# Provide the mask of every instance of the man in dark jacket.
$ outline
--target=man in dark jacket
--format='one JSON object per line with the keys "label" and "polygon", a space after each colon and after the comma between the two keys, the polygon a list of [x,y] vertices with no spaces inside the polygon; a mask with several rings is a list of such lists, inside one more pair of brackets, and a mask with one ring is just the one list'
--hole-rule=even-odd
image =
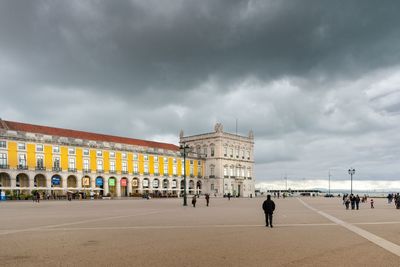
{"label": "man in dark jacket", "polygon": [[266,225],[266,227],[270,226],[271,228],[273,227],[272,222],[273,213],[275,209],[275,203],[271,200],[271,196],[269,195],[267,195],[267,200],[264,201],[262,207],[264,211],[265,215]]}

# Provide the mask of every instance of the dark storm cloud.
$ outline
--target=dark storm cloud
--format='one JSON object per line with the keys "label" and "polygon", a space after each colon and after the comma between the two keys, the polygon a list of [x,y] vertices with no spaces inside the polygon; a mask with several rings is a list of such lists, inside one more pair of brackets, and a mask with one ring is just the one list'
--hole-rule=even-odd
{"label": "dark storm cloud", "polygon": [[398,141],[392,134],[398,130],[400,105],[399,88],[400,76],[399,61],[400,21],[398,1],[249,1],[180,0],[168,1],[4,1],[0,2],[0,92],[1,118],[143,138],[176,142],[178,133],[181,128],[188,134],[211,131],[214,123],[223,121],[226,131],[235,132],[235,119],[239,119],[239,134],[247,135],[250,128],[256,132],[256,166],[262,178],[276,178],[283,169],[291,169],[304,175],[317,176],[326,168],[358,164],[366,170],[365,177],[376,175],[371,166],[387,166],[387,178],[395,178],[395,167],[400,150],[388,148]]}

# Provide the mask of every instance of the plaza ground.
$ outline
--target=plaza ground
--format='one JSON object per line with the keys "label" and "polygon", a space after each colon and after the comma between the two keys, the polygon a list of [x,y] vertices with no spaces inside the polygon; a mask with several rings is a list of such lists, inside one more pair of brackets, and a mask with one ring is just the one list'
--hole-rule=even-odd
{"label": "plaza ground", "polygon": [[[266,228],[261,207],[264,198],[238,199],[211,198],[210,207],[206,207],[204,197],[198,200],[196,208],[189,206],[183,208],[181,199],[149,199],[77,201],[42,201],[36,204],[30,201],[0,202],[0,266],[400,266],[400,256],[396,252],[400,247],[400,211],[387,204],[385,199],[375,199],[375,209],[370,209],[368,204],[362,204],[360,210],[345,210],[340,198],[297,198],[275,199],[277,210],[274,216],[274,228]],[[371,235],[394,250],[394,253],[346,227],[359,229],[367,236]],[[340,221],[339,223],[327,218],[325,214]]]}

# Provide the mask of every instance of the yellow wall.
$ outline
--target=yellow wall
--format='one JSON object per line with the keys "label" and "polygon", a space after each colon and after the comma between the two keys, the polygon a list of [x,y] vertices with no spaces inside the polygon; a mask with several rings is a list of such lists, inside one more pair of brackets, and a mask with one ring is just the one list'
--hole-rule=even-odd
{"label": "yellow wall", "polygon": [[160,176],[163,176],[164,174],[164,157],[160,156],[159,157],[159,172]]}
{"label": "yellow wall", "polygon": [[27,164],[29,169],[35,169],[36,165],[36,159],[35,148],[36,148],[35,144],[28,144],[26,145],[27,153]]}
{"label": "yellow wall", "polygon": [[128,156],[128,163],[127,161],[128,171],[129,173],[133,173],[133,155],[132,153],[128,153],[127,158]]}
{"label": "yellow wall", "polygon": [[182,163],[180,158],[178,158],[177,167],[177,172],[178,176],[182,176]]}
{"label": "yellow wall", "polygon": [[155,156],[151,155],[149,157],[149,172],[152,176],[154,173],[154,157]]}
{"label": "yellow wall", "polygon": [[96,150],[91,149],[90,152],[90,168],[92,171],[96,171],[97,169],[96,151]]}
{"label": "yellow wall", "polygon": [[142,174],[144,173],[144,163],[143,165],[144,161],[143,154],[139,154],[138,157],[138,165],[139,173]]}
{"label": "yellow wall", "polygon": [[198,162],[199,161],[195,160],[193,162],[194,165],[192,166],[194,166],[193,171],[193,176],[194,174],[197,178],[198,172]]}
{"label": "yellow wall", "polygon": [[122,156],[121,152],[116,152],[116,170],[117,172],[121,172],[122,168]]}
{"label": "yellow wall", "polygon": [[83,160],[82,156],[83,154],[82,148],[76,148],[76,168],[78,171],[82,171],[83,169]]}
{"label": "yellow wall", "polygon": [[171,176],[173,173],[173,158],[169,157],[168,160],[168,172]]}
{"label": "yellow wall", "polygon": [[109,172],[110,168],[110,163],[109,152],[107,151],[103,151],[103,167],[105,172]]}
{"label": "yellow wall", "polygon": [[61,168],[64,170],[68,170],[68,147],[62,146],[60,147],[61,157]]}
{"label": "yellow wall", "polygon": [[8,145],[8,164],[10,167],[11,168],[16,168],[17,166],[18,159],[17,158],[17,143],[15,142],[10,142],[9,140]]}
{"label": "yellow wall", "polygon": [[52,154],[52,146],[50,145],[44,145],[45,160],[44,165],[45,163],[45,168],[48,170],[52,170],[53,164],[52,159],[53,161]]}

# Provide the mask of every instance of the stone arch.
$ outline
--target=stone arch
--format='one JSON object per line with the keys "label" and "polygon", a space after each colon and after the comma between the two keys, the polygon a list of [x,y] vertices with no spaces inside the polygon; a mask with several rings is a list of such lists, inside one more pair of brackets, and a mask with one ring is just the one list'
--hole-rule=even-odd
{"label": "stone arch", "polygon": [[163,189],[168,189],[169,187],[169,180],[167,179],[163,179],[162,186]]}
{"label": "stone arch", "polygon": [[28,188],[29,186],[29,176],[25,173],[19,173],[18,175],[17,173],[16,180],[16,185],[17,187],[21,187]]}
{"label": "stone arch", "polygon": [[43,188],[47,187],[47,180],[45,175],[43,174],[36,174],[34,178],[34,186],[38,188]]}
{"label": "stone arch", "polygon": [[0,187],[11,187],[11,178],[9,174],[4,172],[1,172],[0,175]]}
{"label": "stone arch", "polygon": [[77,178],[75,175],[69,175],[67,178],[67,188],[76,188],[78,187]]}

